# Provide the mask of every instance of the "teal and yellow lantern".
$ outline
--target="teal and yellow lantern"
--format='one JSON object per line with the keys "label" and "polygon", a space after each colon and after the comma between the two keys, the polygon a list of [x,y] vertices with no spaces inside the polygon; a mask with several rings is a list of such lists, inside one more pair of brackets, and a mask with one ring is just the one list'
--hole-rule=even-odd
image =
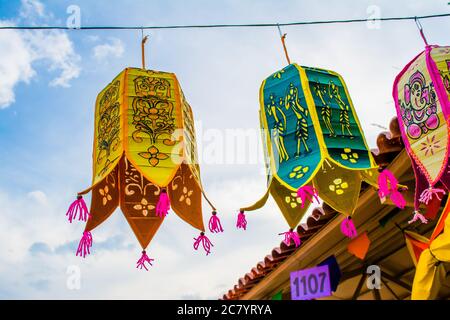
{"label": "teal and yellow lantern", "polygon": [[[260,109],[259,114],[262,131],[267,173],[267,193],[252,206],[241,208],[238,217],[237,228],[246,228],[245,211],[256,210],[264,205],[270,193],[274,199],[291,229],[285,235],[288,243],[292,237],[298,243],[297,235],[293,230],[299,223],[311,202],[319,197],[337,211],[350,217],[355,209],[363,180],[378,188],[377,180],[379,176],[378,169],[369,149],[344,80],[340,75],[332,71],[291,64],[266,78],[260,87]],[[342,226],[343,232],[351,237],[357,234],[349,217]],[[395,183],[388,184],[388,191],[395,187]]]}

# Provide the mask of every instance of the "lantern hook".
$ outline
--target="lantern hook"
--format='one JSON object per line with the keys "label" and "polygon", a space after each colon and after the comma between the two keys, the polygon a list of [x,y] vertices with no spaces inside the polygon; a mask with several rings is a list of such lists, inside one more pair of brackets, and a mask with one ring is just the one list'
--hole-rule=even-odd
{"label": "lantern hook", "polygon": [[414,19],[417,27],[422,38],[426,46],[428,46],[429,45],[424,34],[422,25],[421,24],[419,20],[416,15],[416,17]]}
{"label": "lantern hook", "polygon": [[278,27],[279,34],[283,47],[284,51],[288,64],[291,64],[287,49],[285,42],[285,40],[287,33],[285,33],[283,34],[282,32],[279,24],[277,24],[277,29]]}
{"label": "lantern hook", "polygon": [[141,32],[141,38],[142,38],[141,42],[141,46],[142,64],[142,68],[145,69],[146,69],[145,62],[145,44],[148,39],[148,35],[145,35],[144,37],[144,32],[142,27]]}

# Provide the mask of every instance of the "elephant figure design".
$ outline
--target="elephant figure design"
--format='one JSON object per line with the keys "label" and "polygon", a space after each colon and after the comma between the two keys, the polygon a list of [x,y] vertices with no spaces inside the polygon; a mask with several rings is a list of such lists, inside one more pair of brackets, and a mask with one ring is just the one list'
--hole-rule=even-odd
{"label": "elephant figure design", "polygon": [[295,137],[297,141],[297,147],[295,157],[301,156],[301,145],[303,144],[306,153],[310,151],[310,150],[306,142],[309,136],[307,118],[308,114],[308,110],[301,106],[298,95],[298,88],[291,83],[290,83],[286,91],[285,98],[285,107],[287,111],[291,108],[297,118],[297,122],[296,126]]}
{"label": "elephant figure design", "polygon": [[286,121],[286,117],[282,109],[283,100],[280,97],[278,104],[278,106],[274,94],[269,95],[270,102],[267,106],[267,114],[274,118],[274,122],[271,129],[271,134],[275,143],[279,156],[279,162],[286,161],[289,159],[289,156],[284,143],[284,138],[286,131],[286,127],[287,123]]}
{"label": "elephant figure design", "polygon": [[409,137],[413,139],[419,139],[424,134],[439,127],[439,119],[437,115],[436,97],[436,93],[434,89],[433,84],[427,85],[424,75],[419,71],[417,71],[411,75],[408,83],[404,87],[404,101],[399,101],[401,108],[401,116],[406,127],[406,131]]}

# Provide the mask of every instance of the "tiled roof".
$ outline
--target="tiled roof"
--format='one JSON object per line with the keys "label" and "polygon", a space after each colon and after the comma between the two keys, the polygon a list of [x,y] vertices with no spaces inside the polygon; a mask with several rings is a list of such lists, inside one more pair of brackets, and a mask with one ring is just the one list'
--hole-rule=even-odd
{"label": "tiled roof", "polygon": [[[272,251],[243,277],[238,280],[237,284],[222,297],[223,300],[237,300],[248,292],[266,276],[308,241],[309,238],[319,232],[322,228],[325,225],[339,213],[325,203],[322,206],[314,208],[312,212],[305,223],[298,226],[297,231],[301,239],[301,246],[297,248],[292,243],[289,247],[283,242],[280,243],[279,247],[275,247]],[[382,132],[378,135],[376,143],[378,148],[371,150],[377,164],[382,167],[389,165],[396,156],[401,152],[404,147],[401,138],[398,122],[396,117],[390,120],[389,131]],[[367,185],[363,182],[361,192],[367,188]]]}

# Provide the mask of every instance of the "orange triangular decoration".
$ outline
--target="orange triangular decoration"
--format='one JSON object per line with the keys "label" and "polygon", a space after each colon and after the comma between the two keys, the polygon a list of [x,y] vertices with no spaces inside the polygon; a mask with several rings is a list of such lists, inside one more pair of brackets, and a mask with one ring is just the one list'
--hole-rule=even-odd
{"label": "orange triangular decoration", "polygon": [[148,245],[157,231],[161,224],[164,219],[156,216],[150,217],[137,217],[126,214],[124,209],[122,207],[122,210],[129,224],[132,229],[142,248],[145,249]]}
{"label": "orange triangular decoration", "polygon": [[125,157],[124,157],[120,164],[120,206],[123,213],[141,245],[144,250],[146,248],[164,219],[156,215],[156,206],[161,188],[155,185],[143,177]]}
{"label": "orange triangular decoration", "polygon": [[429,240],[426,238],[418,234],[409,231],[405,231],[405,239],[407,247],[415,265],[416,265],[423,250],[425,250],[429,245]]}
{"label": "orange triangular decoration", "polygon": [[348,251],[352,254],[359,258],[359,259],[364,260],[365,257],[367,253],[371,242],[367,235],[367,233],[366,232],[361,234],[352,240],[351,241],[348,245]]}
{"label": "orange triangular decoration", "polygon": [[172,210],[182,219],[197,229],[204,231],[204,227],[201,203],[202,191],[195,178],[189,166],[183,163],[179,168],[174,178],[169,184],[167,188]]}

